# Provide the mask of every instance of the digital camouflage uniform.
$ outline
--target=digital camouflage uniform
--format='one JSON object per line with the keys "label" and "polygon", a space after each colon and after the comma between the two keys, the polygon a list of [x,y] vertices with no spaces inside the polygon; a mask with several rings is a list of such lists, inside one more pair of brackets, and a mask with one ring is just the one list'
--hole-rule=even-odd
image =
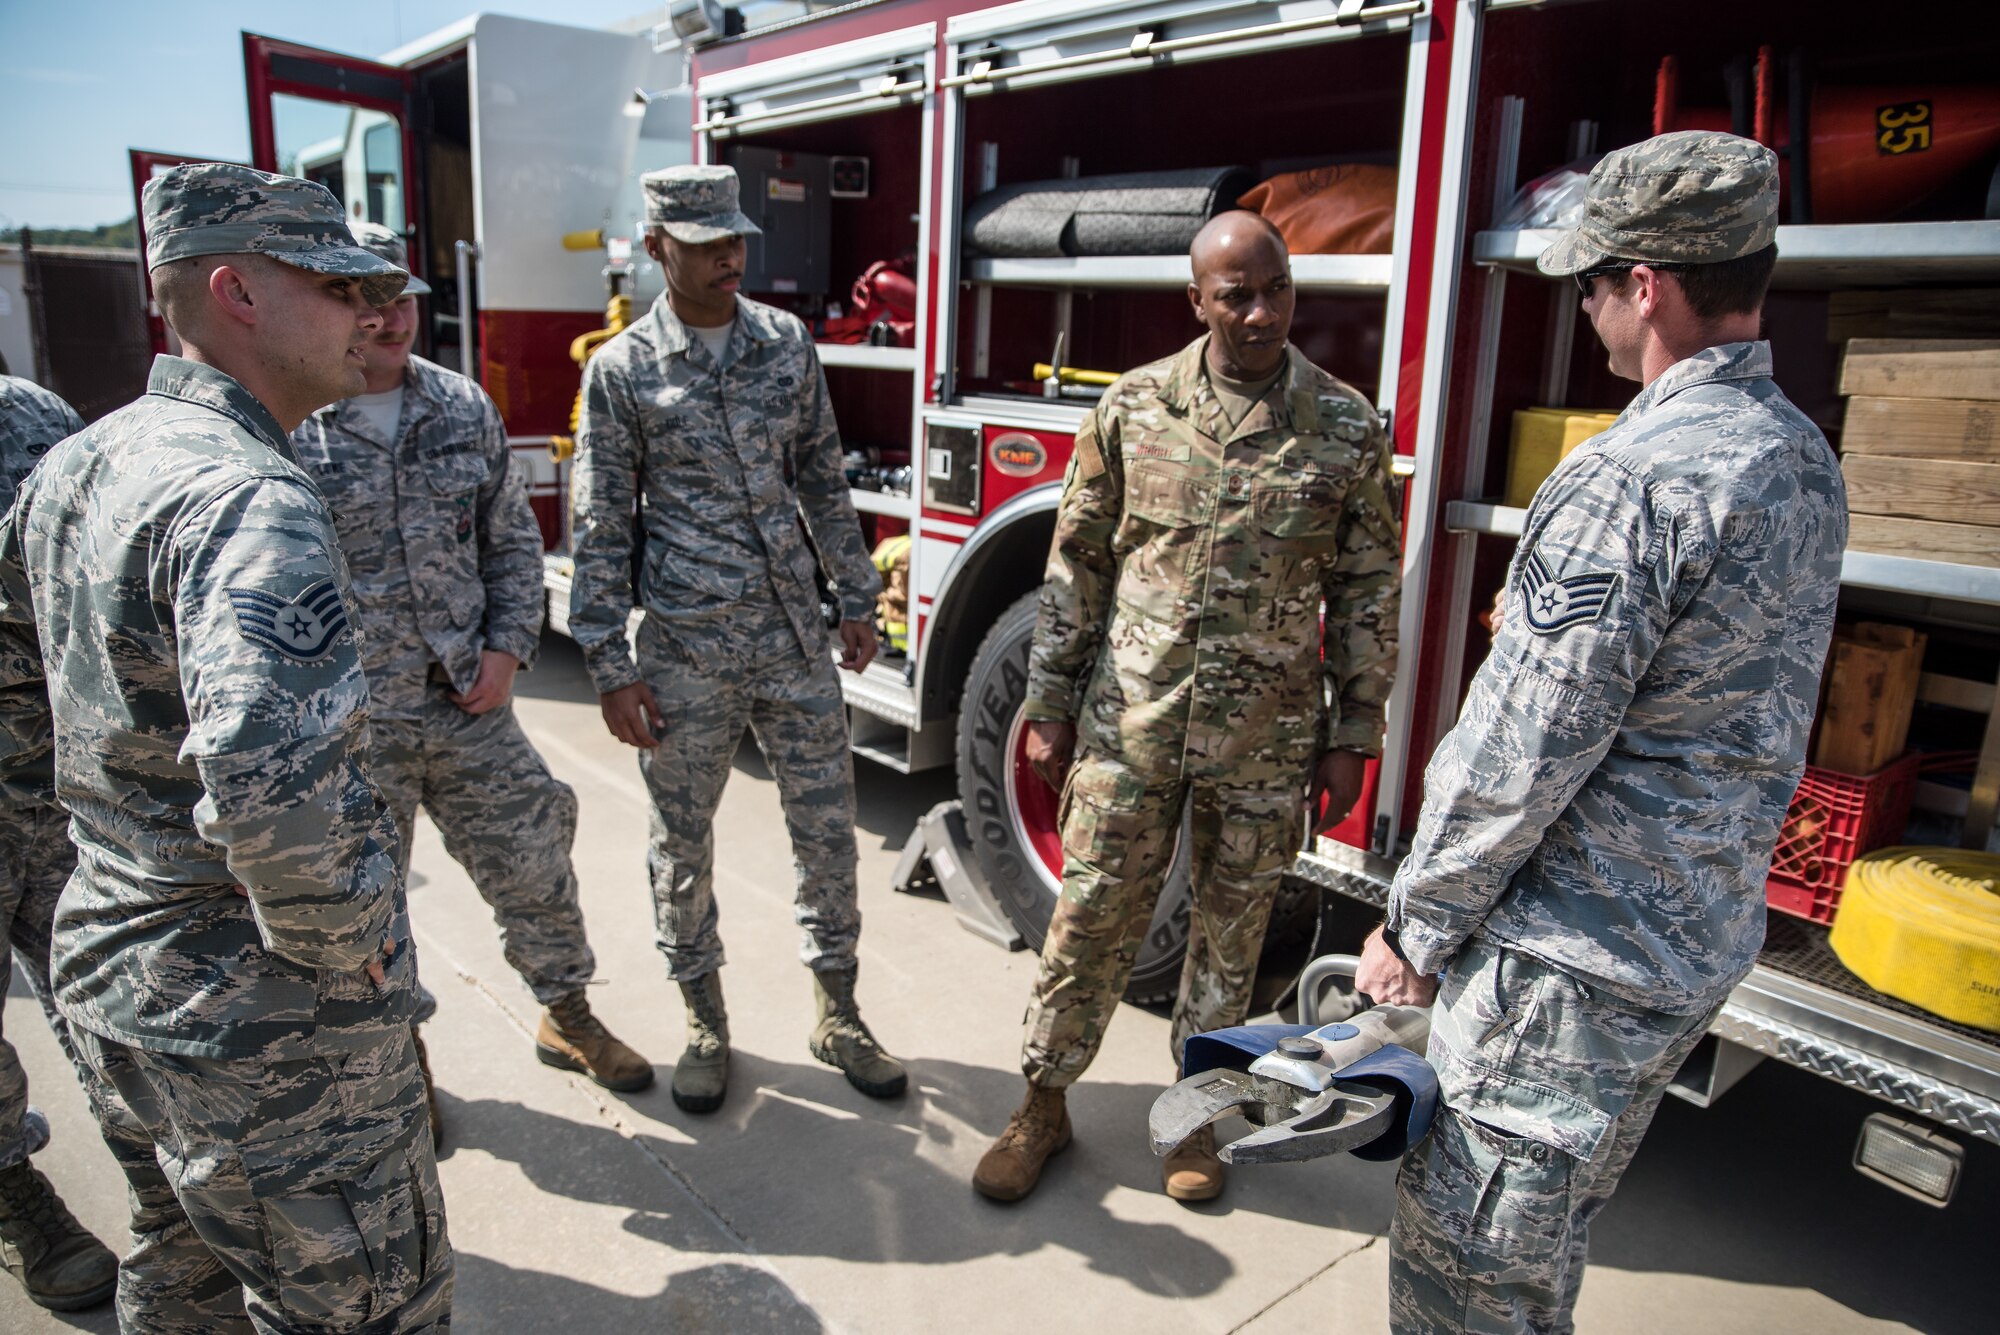
{"label": "digital camouflage uniform", "polygon": [[[1392,1241],[1391,1306],[1397,1331],[1567,1331],[1584,1269],[1589,1222],[1616,1189],[1672,1076],[1761,948],[1767,863],[1800,773],[1834,618],[1847,525],[1844,487],[1832,449],[1774,384],[1768,343],[1714,345],[1673,365],[1637,395],[1615,424],[1569,457],[1535,495],[1507,581],[1500,633],[1427,772],[1424,813],[1390,896],[1389,925],[1416,970],[1444,974],[1428,1051],[1445,1099],[1428,1140],[1404,1156]],[[1727,258],[1761,249],[1773,235],[1778,181],[1769,151],[1724,135],[1672,135],[1611,155],[1595,172],[1581,248],[1558,240],[1543,268],[1577,272],[1622,254]],[[1604,220],[1657,219],[1624,246]]]}
{"label": "digital camouflage uniform", "polygon": [[[724,964],[712,883],[712,819],[746,722],[776,777],[797,866],[796,918],[803,930],[802,959],[817,972],[853,969],[859,929],[852,765],[843,699],[814,580],[816,547],[848,620],[870,621],[879,586],[848,491],[833,412],[811,337],[797,316],[742,297],[719,366],[662,297],[646,316],[605,344],[586,366],[575,466],[575,569],[570,622],[600,694],[647,681],[662,711],[662,744],[639,757],[653,803],[649,855],[659,943],[675,982],[700,978]],[[634,603],[646,612],[637,634],[637,661],[628,653],[626,623]]]}
{"label": "digital camouflage uniform", "polygon": [[1204,371],[1206,335],[1176,355],[1121,376],[1079,430],[1052,543],[1029,670],[1028,717],[1077,721],[1079,749],[1063,795],[1064,888],[1048,933],[1027,1025],[1022,1067],[1039,1088],[1064,1087],[1089,1065],[1124,988],[1171,859],[1184,808],[1191,807],[1193,919],[1171,1036],[1176,1061],[1188,1035],[1242,1022],[1273,898],[1304,834],[1304,799],[1316,760],[1328,748],[1378,755],[1395,664],[1401,528],[1390,494],[1391,443],[1367,399],[1288,348],[1288,367],[1233,429]]}
{"label": "digital camouflage uniform", "polygon": [[[25,967],[24,974],[67,1056],[78,1061],[66,1024],[54,1007],[49,987],[50,943],[56,902],[77,860],[68,835],[68,815],[57,806],[37,800],[0,800],[0,997],[7,991],[16,952]],[[62,398],[25,379],[0,374],[0,506],[11,505],[18,486],[44,454],[60,440],[84,429],[84,422]],[[18,1163],[46,1145],[51,1131],[42,1113],[29,1105],[26,1076],[13,1046],[0,1035],[0,1170]],[[87,1090],[93,1082],[80,1067]]]}
{"label": "digital camouflage uniform", "polygon": [[[452,1264],[409,1029],[415,974],[387,813],[364,772],[368,696],[348,611],[352,598],[328,510],[269,411],[229,375],[190,360],[160,357],[143,397],[50,452],[0,525],[0,772],[11,784],[49,762],[52,700],[54,789],[71,814],[80,864],[57,908],[53,977],[57,1001],[91,1067],[123,1096],[156,1152],[119,1157],[133,1187],[134,1235],[118,1288],[122,1326],[144,1330],[407,1331],[448,1322]],[[367,297],[389,300],[402,273],[354,246],[334,198],[317,185],[214,164],[177,168],[148,184],[144,202],[151,263],[254,249],[297,267],[354,276]],[[393,942],[380,987],[363,971]]]}
{"label": "digital camouflage uniform", "polygon": [[[452,856],[466,868],[500,925],[505,956],[544,1006],[583,988],[594,974],[570,856],[578,813],[574,793],[550,773],[508,704],[474,716],[450,700],[475,684],[483,650],[500,651],[531,667],[538,651],[543,605],[541,535],[497,410],[485,392],[469,379],[414,356],[407,363],[401,420],[393,440],[384,440],[350,400],[319,410],[295,431],[291,441],[331,507],[350,576],[371,703],[370,771],[396,822],[400,866],[406,875],[417,807],[430,812]],[[433,1007],[426,995],[418,1021]]]}

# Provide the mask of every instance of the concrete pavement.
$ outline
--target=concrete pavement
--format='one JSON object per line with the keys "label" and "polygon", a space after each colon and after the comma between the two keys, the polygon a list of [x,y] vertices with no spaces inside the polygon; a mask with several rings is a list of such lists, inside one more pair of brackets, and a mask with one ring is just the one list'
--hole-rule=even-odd
{"label": "concrete pavement", "polygon": [[[1382,1330],[1393,1167],[1344,1161],[1237,1171],[1223,1200],[1190,1210],[1164,1198],[1144,1135],[1146,1108],[1170,1073],[1164,1017],[1127,1007],[1071,1103],[1077,1138],[1030,1201],[1003,1208],[972,1193],[969,1172],[1020,1096],[1016,1046],[1033,957],[1003,953],[959,929],[942,900],[890,892],[889,871],[917,816],[951,792],[946,774],[905,778],[859,761],[863,1009],[882,1041],[912,1066],[911,1093],[886,1105],[865,1099],[806,1053],[812,996],[790,910],[793,871],[774,789],[752,747],[741,752],[717,825],[717,878],[735,1052],[729,1102],[705,1119],[675,1110],[663,1083],[681,1044],[681,1005],[655,951],[643,862],[646,809],[633,755],[606,736],[574,649],[551,637],[540,669],[520,679],[526,727],[582,801],[577,860],[601,980],[592,1005],[661,1069],[659,1086],[621,1097],[533,1061],[534,1002],[503,962],[489,912],[426,824],[421,826],[411,893],[422,964],[441,1011],[427,1031],[449,1130],[441,1169],[459,1267],[455,1326],[464,1331],[880,1332]],[[1967,1185],[1951,1211],[1936,1212],[1859,1179],[1845,1164],[1859,1117],[1878,1104],[1769,1063],[1708,1112],[1670,1101],[1621,1194],[1600,1221],[1579,1320],[1584,1331],[1821,1332],[1990,1329],[1983,1282],[2000,1196],[2000,1152],[1975,1144]],[[37,1161],[85,1221],[115,1245],[123,1241],[124,1189],[36,1008],[17,983],[5,1019],[58,1138]],[[0,1331],[114,1330],[108,1311],[64,1319],[40,1312],[0,1279]]]}

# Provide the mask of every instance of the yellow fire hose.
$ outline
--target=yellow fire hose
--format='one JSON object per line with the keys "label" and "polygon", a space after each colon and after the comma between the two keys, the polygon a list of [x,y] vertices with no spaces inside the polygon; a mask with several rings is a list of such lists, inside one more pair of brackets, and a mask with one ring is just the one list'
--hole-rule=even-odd
{"label": "yellow fire hose", "polygon": [[1857,859],[1850,868],[1829,941],[1842,963],[1871,986],[1956,1023],[2000,1032],[2000,856],[1952,848],[1903,846],[1879,850]]}
{"label": "yellow fire hose", "polygon": [[[614,287],[606,307],[606,326],[601,329],[589,331],[573,340],[569,348],[569,356],[581,368],[600,346],[631,324],[632,298]],[[580,387],[568,418],[570,434],[550,437],[549,454],[558,464],[572,457],[575,450],[574,436],[579,426],[583,395]],[[605,246],[603,229],[566,233],[561,240],[564,249],[574,251],[600,250]]]}

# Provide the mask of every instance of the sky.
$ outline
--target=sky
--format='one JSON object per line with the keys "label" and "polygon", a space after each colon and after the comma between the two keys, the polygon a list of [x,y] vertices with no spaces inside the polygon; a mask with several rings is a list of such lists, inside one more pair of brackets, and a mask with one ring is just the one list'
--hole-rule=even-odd
{"label": "sky", "polygon": [[248,125],[240,36],[241,30],[373,58],[480,11],[593,27],[608,27],[636,17],[662,18],[666,5],[630,0],[350,0],[337,4],[266,0],[0,0],[0,226],[89,227],[122,220],[134,212],[126,150],[130,148],[242,161],[248,158]]}

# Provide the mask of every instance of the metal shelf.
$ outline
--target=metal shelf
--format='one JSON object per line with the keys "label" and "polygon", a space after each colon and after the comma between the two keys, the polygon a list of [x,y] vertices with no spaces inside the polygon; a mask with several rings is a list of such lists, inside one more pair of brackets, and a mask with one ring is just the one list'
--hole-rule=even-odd
{"label": "metal shelf", "polygon": [[914,501],[909,496],[850,487],[850,499],[858,512],[875,514],[908,520],[916,518],[916,507]]}
{"label": "metal shelf", "polygon": [[[1120,256],[1019,259],[977,259],[966,261],[962,276],[971,283],[1024,287],[1176,290],[1185,286],[1190,278],[1189,259],[1184,255],[1162,256]],[[1393,266],[1392,255],[1294,255],[1291,260],[1294,284],[1300,290],[1316,292],[1381,293],[1389,288]]]}
{"label": "metal shelf", "polygon": [[917,371],[919,353],[917,348],[883,347],[861,344],[822,343],[815,344],[819,359],[824,366],[903,371]]}
{"label": "metal shelf", "polygon": [[[1850,550],[1844,555],[1842,580],[1845,585],[2000,606],[2000,568],[1915,559],[1883,553]],[[1523,531],[1527,510],[1483,501],[1456,501],[1446,504],[1446,526],[1449,530],[1518,538]]]}
{"label": "metal shelf", "polygon": [[[1949,282],[2000,283],[2000,221],[1971,221],[1828,225],[1779,226],[1777,237],[1779,256],[1773,285],[1787,288],[1830,288]],[[1482,231],[1474,238],[1473,257],[1477,263],[1534,274],[1536,256],[1560,234],[1554,230]]]}

